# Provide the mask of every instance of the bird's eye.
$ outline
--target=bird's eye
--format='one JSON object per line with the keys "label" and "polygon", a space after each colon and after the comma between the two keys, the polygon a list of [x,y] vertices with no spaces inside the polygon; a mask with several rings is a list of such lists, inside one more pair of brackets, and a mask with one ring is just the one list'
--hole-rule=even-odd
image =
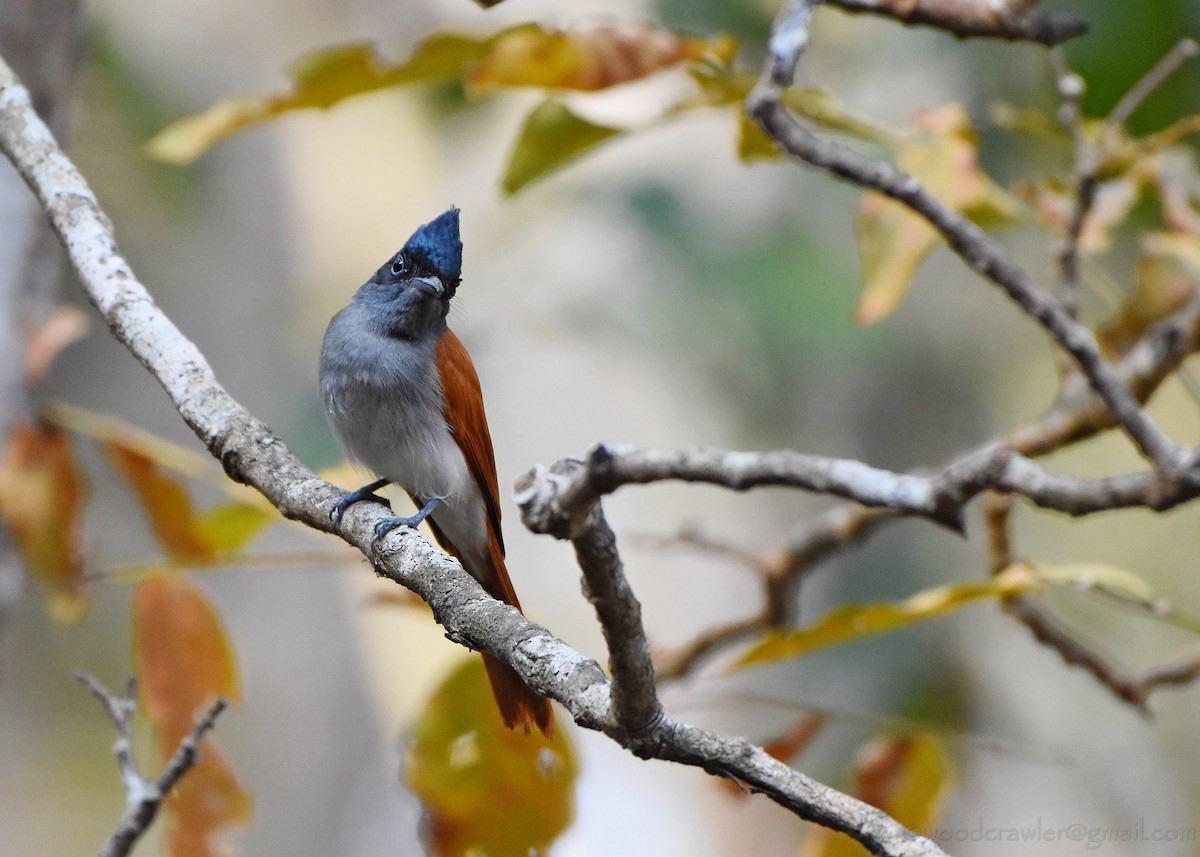
{"label": "bird's eye", "polygon": [[397,257],[393,262],[391,266],[391,274],[398,276],[406,272],[406,265],[403,257]]}

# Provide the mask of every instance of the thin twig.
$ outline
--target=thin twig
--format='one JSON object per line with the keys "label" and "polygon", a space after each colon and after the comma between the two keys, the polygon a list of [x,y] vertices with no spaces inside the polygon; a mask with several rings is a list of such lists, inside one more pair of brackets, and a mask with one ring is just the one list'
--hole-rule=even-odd
{"label": "thin twig", "polygon": [[1106,126],[1113,128],[1123,126],[1129,118],[1163,83],[1186,63],[1200,55],[1200,43],[1193,39],[1184,37],[1124,95],[1110,113],[1105,122]]}
{"label": "thin twig", "polygon": [[1093,146],[1084,133],[1081,102],[1085,89],[1085,83],[1082,77],[1071,70],[1066,62],[1065,53],[1061,48],[1055,48],[1050,54],[1056,73],[1056,86],[1061,102],[1059,113],[1060,121],[1070,134],[1073,142],[1076,180],[1075,202],[1062,245],[1058,253],[1059,277],[1059,298],[1065,311],[1074,318],[1079,315],[1079,268],[1080,242],[1086,220],[1094,204],[1098,185],[1095,172],[1096,159]]}
{"label": "thin twig", "polygon": [[745,642],[774,625],[764,611],[758,615],[707,628],[686,644],[667,652],[659,653],[656,659],[658,679],[663,682],[678,680],[692,673],[700,662],[711,656],[719,650]]}
{"label": "thin twig", "polygon": [[[1003,610],[1028,629],[1039,642],[1057,652],[1067,664],[1085,669],[1103,686],[1120,699],[1132,705],[1144,714],[1148,714],[1148,700],[1153,691],[1162,686],[1187,684],[1200,675],[1200,652],[1195,652],[1151,669],[1140,675],[1131,674],[1113,664],[1065,628],[1029,595],[1017,595],[1003,599]],[[989,568],[993,574],[1000,574],[1017,560],[1012,551],[1011,524],[1012,498],[1006,495],[990,494],[983,508],[983,516],[988,535]]]}
{"label": "thin twig", "polygon": [[126,809],[111,835],[99,852],[100,857],[126,857],[152,824],[163,801],[171,790],[199,759],[200,742],[204,735],[214,727],[216,719],[227,706],[227,702],[220,698],[211,705],[180,744],[157,778],[148,781],[140,774],[133,753],[133,716],[136,710],[136,682],[131,678],[123,696],[116,696],[105,689],[94,677],[83,671],[76,671],[76,677],[104,706],[117,731],[117,739],[113,747],[126,794]]}

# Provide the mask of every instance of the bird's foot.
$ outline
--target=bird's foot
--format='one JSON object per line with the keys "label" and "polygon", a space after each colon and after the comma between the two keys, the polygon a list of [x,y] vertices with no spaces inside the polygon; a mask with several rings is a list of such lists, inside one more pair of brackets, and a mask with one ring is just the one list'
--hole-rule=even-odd
{"label": "bird's foot", "polygon": [[390,480],[380,479],[349,493],[345,494],[334,503],[330,511],[330,517],[335,524],[339,523],[346,509],[353,504],[366,500],[377,502],[391,509],[390,500],[373,493],[388,484]]}
{"label": "bird's foot", "polygon": [[403,526],[414,528],[420,525],[439,503],[443,501],[443,497],[438,496],[431,499],[414,515],[407,517],[394,517],[383,519],[376,525],[374,541],[378,542],[394,529]]}

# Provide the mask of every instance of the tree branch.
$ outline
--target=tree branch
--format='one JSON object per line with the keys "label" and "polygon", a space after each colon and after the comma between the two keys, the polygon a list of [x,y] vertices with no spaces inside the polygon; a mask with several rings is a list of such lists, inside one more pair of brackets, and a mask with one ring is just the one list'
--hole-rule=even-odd
{"label": "tree branch", "polygon": [[76,677],[105,707],[117,731],[117,738],[113,749],[126,793],[127,807],[111,836],[99,852],[100,857],[126,857],[153,822],[162,803],[170,791],[199,758],[199,744],[204,735],[214,727],[216,719],[228,705],[222,698],[214,702],[182,741],[158,777],[147,781],[139,773],[132,749],[132,719],[136,709],[136,682],[132,679],[128,682],[124,696],[119,697],[109,692],[91,675],[78,670]]}
{"label": "tree branch", "polygon": [[[429,603],[450,639],[492,654],[512,665],[535,691],[559,700],[582,727],[604,731],[640,756],[680,762],[739,779],[800,816],[848,833],[879,855],[941,855],[935,843],[911,833],[881,811],[808,778],[745,741],[678,724],[664,715],[637,737],[615,728],[632,712],[614,713],[614,688],[595,663],[486,593],[458,564],[408,528],[399,528],[376,545],[373,526],[389,512],[375,503],[355,504],[335,527],[328,514],[342,491],[318,478],[289,452],[283,442],[232,398],[218,382],[203,355],[162,313],[119,252],[109,222],[88,186],[31,107],[28,93],[0,58],[0,144],[46,210],[87,295],[116,336],[163,386],[179,413],[233,479],[256,488],[288,518],[337,535],[364,552],[379,573],[403,585]],[[629,650],[613,660],[629,660],[632,674],[645,673],[640,653]],[[589,536],[588,551],[604,552],[603,533],[598,529]],[[614,590],[616,604],[625,596]]]}
{"label": "tree branch", "polygon": [[751,452],[698,448],[663,450],[599,444],[589,452],[585,462],[570,458],[555,465],[550,474],[532,471],[523,482],[523,490],[554,491],[558,496],[557,504],[569,518],[565,521],[526,523],[537,532],[569,531],[577,517],[586,513],[598,498],[626,485],[671,480],[712,484],[740,491],[763,486],[785,486],[851,499],[864,506],[880,508],[897,515],[925,518],[961,532],[966,505],[986,489],[1021,495],[1040,507],[1078,516],[1135,506],[1162,510],[1200,496],[1200,485],[1161,478],[1153,471],[1088,479],[1060,475],[1001,444],[985,445],[964,455],[930,477],[902,474],[868,466],[855,460],[822,457],[785,450]]}
{"label": "tree branch", "polygon": [[608,730],[638,757],[666,759],[700,767],[716,775],[731,777],[794,811],[800,817],[849,834],[876,854],[940,854],[940,850],[930,841],[909,832],[880,810],[811,780],[744,739],[722,736],[674,721],[661,708],[656,695],[648,644],[640,622],[640,607],[625,582],[615,544],[597,496],[589,496],[576,489],[585,463],[567,458],[548,470],[539,467],[518,480],[516,499],[525,525],[532,531],[571,541],[611,652],[614,717]]}
{"label": "tree branch", "polygon": [[[895,520],[901,515],[892,509],[848,503],[828,509],[777,548],[752,555],[765,557],[763,561],[750,563],[760,568],[764,583],[764,607],[755,615],[703,633],[677,650],[658,654],[660,680],[682,678],[722,648],[737,644],[756,633],[793,624],[797,590],[806,576],[831,555],[865,538],[881,524]],[[1115,425],[1111,414],[1077,371],[1064,379],[1058,401],[1041,416],[1009,432],[1000,445],[1029,457],[1040,456],[1095,435]],[[1187,356],[1200,349],[1200,294],[1173,316],[1150,329],[1116,364],[1117,372],[1141,403],[1147,401]],[[1178,491],[1179,485],[1145,476],[1144,486],[1131,486],[1134,477],[1125,477],[1127,486],[1146,491],[1141,498],[1150,503],[1171,500],[1160,488]],[[984,511],[985,519],[997,495],[991,493]],[[1173,502],[1182,502],[1186,493],[1174,495]]]}
{"label": "tree branch", "polygon": [[569,539],[574,547],[578,564],[583,574],[585,595],[595,608],[610,655],[615,728],[633,737],[645,735],[655,729],[664,716],[655,685],[655,674],[648,641],[641,620],[640,605],[625,578],[614,535],[598,501],[565,507],[556,504],[558,487],[572,484],[571,477],[584,466],[581,462],[568,459],[558,463],[549,471],[537,469],[527,474],[516,485],[516,501],[526,526],[534,532]]}
{"label": "tree branch", "polygon": [[1088,22],[1069,14],[1038,10],[1036,1],[1020,0],[998,3],[975,0],[823,0],[827,4],[851,12],[873,13],[893,18],[905,24],[932,26],[962,38],[977,37],[1038,42],[1049,46],[1058,44],[1086,33],[1088,29]]}
{"label": "tree branch", "polygon": [[[1030,596],[1018,595],[1004,599],[1003,605],[1006,612],[1029,630],[1037,641],[1057,652],[1066,664],[1084,669],[1118,698],[1130,704],[1144,714],[1149,714],[1148,701],[1153,691],[1162,686],[1186,684],[1200,676],[1200,651],[1193,652],[1152,668],[1140,675],[1132,674],[1119,667],[1072,634]],[[991,494],[984,506],[983,515],[988,534],[989,567],[992,574],[998,574],[1017,561],[1013,553],[1009,528],[1012,502],[1008,495]]]}
{"label": "tree branch", "polygon": [[1194,478],[1195,457],[1191,450],[1173,442],[1147,415],[1103,355],[1091,330],[1076,321],[1053,297],[1042,291],[987,233],[929,193],[915,178],[884,162],[876,161],[829,139],[818,138],[793,117],[782,102],[783,92],[792,82],[800,57],[809,42],[812,10],[816,0],[786,0],[773,28],[768,57],[759,81],[746,100],[746,112],[789,154],[798,160],[896,200],[927,220],[968,267],[999,287],[1030,316],[1075,360],[1084,376],[1146,459],[1162,472],[1176,478]]}

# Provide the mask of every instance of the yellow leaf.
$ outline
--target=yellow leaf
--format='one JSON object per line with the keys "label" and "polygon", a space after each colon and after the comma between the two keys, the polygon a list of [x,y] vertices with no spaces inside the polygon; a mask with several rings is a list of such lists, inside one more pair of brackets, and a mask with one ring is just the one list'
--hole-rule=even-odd
{"label": "yellow leaf", "polygon": [[703,59],[729,61],[737,46],[728,36],[705,41],[637,25],[596,25],[567,32],[525,23],[482,38],[449,33],[435,34],[419,44],[408,60],[394,64],[381,58],[371,44],[357,43],[319,50],[300,59],[292,68],[292,86],[289,92],[244,94],[227,97],[202,113],[180,119],[160,131],[146,144],[150,156],[174,164],[189,164],[223,139],[291,111],[331,107],[346,99],[385,88],[410,84],[460,81],[478,90],[500,86],[541,87],[559,89],[593,90],[617,85],[673,66]]}
{"label": "yellow leaf", "polygon": [[1155,324],[1179,310],[1190,300],[1196,289],[1196,276],[1175,258],[1167,255],[1143,255],[1138,261],[1136,269],[1136,284],[1134,292],[1126,298],[1114,317],[1097,332],[1098,341],[1110,357],[1124,354]]}
{"label": "yellow leaf", "polygon": [[1099,563],[1053,564],[1038,564],[1032,566],[1034,573],[1047,583],[1063,586],[1069,586],[1102,594],[1127,604],[1131,604],[1152,613],[1155,617],[1193,632],[1200,632],[1200,619],[1175,607],[1165,599],[1148,583],[1140,577],[1124,569]]}
{"label": "yellow leaf", "polygon": [[1175,260],[1184,266],[1193,277],[1200,277],[1200,235],[1171,232],[1167,233],[1149,233],[1142,238],[1142,249],[1145,254],[1167,257]]}
{"label": "yellow leaf", "polygon": [[67,623],[79,618],[84,605],[82,589],[84,573],[82,550],[82,528],[86,489],[82,473],[75,459],[69,436],[58,428],[48,425],[21,423],[12,429],[0,467],[0,513],[32,577],[45,587],[47,610],[56,621]]}
{"label": "yellow leaf", "polygon": [[782,152],[773,139],[755,122],[743,111],[738,112],[738,126],[737,157],[742,161],[747,163],[759,160],[774,160],[782,157]]}
{"label": "yellow leaf", "polygon": [[1007,597],[1039,589],[1043,584],[1041,578],[1025,565],[1015,565],[986,580],[941,586],[920,592],[901,602],[843,606],[836,608],[809,628],[788,632],[773,632],[741,656],[733,666],[739,668],[800,656],[817,649],[892,630],[944,615],[966,605],[983,599]]}
{"label": "yellow leaf", "polygon": [[[957,104],[934,110],[921,111],[915,121],[917,136],[902,144],[897,154],[897,166],[920,181],[927,191],[977,224],[991,226],[1015,220],[1019,211],[1015,200],[981,171],[976,160],[978,140],[965,110]],[[940,238],[926,220],[899,203],[872,192],[863,196],[856,222],[864,284],[855,319],[862,324],[875,323],[890,314],[901,302],[916,271]]]}
{"label": "yellow leaf", "polygon": [[[949,789],[951,774],[950,762],[940,743],[931,735],[922,734],[873,742],[860,755],[856,767],[855,796],[886,812],[911,831],[926,831],[933,829],[940,819],[943,804]],[[800,852],[801,857],[864,857],[870,853],[854,840],[823,827],[813,829]]]}
{"label": "yellow leaf", "polygon": [[1005,102],[998,101],[991,104],[988,110],[989,118],[995,126],[1012,131],[1017,131],[1065,145],[1071,144],[1071,134],[1055,116],[1033,108],[1020,108]]}
{"label": "yellow leaf", "polygon": [[430,699],[412,736],[404,763],[405,781],[426,807],[428,850],[440,857],[464,857],[469,854],[487,854],[502,857],[542,853],[569,824],[573,813],[573,787],[578,768],[573,749],[561,727],[552,738],[505,729],[495,706],[481,658],[473,657],[454,670]]}
{"label": "yellow leaf", "polygon": [[567,30],[550,30],[532,26],[515,29],[494,40],[491,49],[473,69],[469,82],[478,90],[500,86],[596,91],[630,82],[685,63],[710,58],[727,63],[736,51],[736,43],[727,36],[704,40],[678,35],[669,31],[636,24],[599,24]]}
{"label": "yellow leaf", "polygon": [[[182,574],[166,573],[146,577],[136,588],[133,601],[133,633],[134,661],[146,712],[158,727],[158,756],[164,763],[192,729],[199,714],[218,697],[237,703],[241,694],[233,648],[209,599]],[[251,802],[210,735],[203,741],[200,761],[188,772],[166,802],[171,815],[168,840],[171,857],[218,857],[223,853],[222,842],[232,828],[244,826],[251,818]]]}
{"label": "yellow leaf", "polygon": [[103,447],[111,463],[134,491],[155,536],[168,555],[182,563],[206,564],[216,559],[216,549],[198,533],[196,516],[187,490],[179,481],[165,472],[152,460],[140,452],[115,440],[103,441]]}
{"label": "yellow leaf", "polygon": [[418,45],[407,62],[392,64],[380,58],[371,44],[357,43],[318,50],[303,57],[292,66],[293,86],[290,92],[243,94],[224,99],[202,113],[178,120],[157,133],[146,145],[151,157],[173,164],[189,164],[217,143],[233,134],[288,112],[314,108],[327,109],[345,99],[397,85],[454,80],[464,77],[467,64],[484,55],[495,37],[479,39],[452,34],[435,34]]}
{"label": "yellow leaf", "polygon": [[201,543],[208,545],[219,555],[236,554],[265,529],[278,520],[278,514],[270,505],[231,501],[216,504],[194,518],[194,533]]}
{"label": "yellow leaf", "polygon": [[[231,486],[231,481],[215,466],[212,458],[179,444],[164,439],[118,418],[59,402],[51,402],[44,410],[47,421],[57,426],[102,442],[110,442],[135,451],[162,467],[191,478],[210,478],[216,487]],[[242,486],[232,486],[240,496],[248,491]]]}
{"label": "yellow leaf", "polygon": [[[719,107],[736,106],[739,114],[739,158],[749,160],[780,157],[779,150],[766,134],[747,116],[742,108],[745,99],[757,81],[757,75],[732,70],[729,66],[711,63],[696,63],[689,72],[701,91],[703,106]],[[829,92],[820,89],[792,87],[784,92],[783,101],[787,107],[808,121],[826,130],[844,134],[873,143],[896,144],[897,138],[894,133],[881,126],[855,116]],[[700,105],[684,104],[682,109]]]}
{"label": "yellow leaf", "polygon": [[602,143],[624,133],[621,129],[597,125],[575,115],[561,101],[550,99],[539,104],[529,115],[519,133],[502,180],[502,187],[506,195],[513,195],[530,183],[551,173],[576,160]]}

